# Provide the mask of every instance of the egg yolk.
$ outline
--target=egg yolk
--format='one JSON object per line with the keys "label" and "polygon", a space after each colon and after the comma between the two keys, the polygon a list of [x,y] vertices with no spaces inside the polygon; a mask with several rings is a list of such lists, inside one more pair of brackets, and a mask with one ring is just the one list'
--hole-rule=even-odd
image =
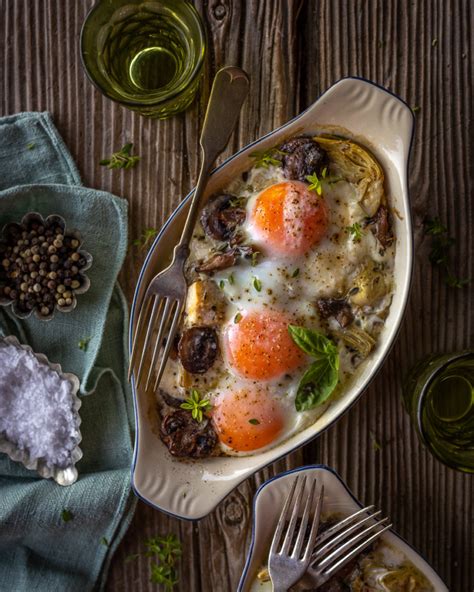
{"label": "egg yolk", "polygon": [[252,391],[241,390],[223,395],[217,398],[213,408],[212,416],[220,441],[236,451],[252,451],[268,445],[280,435],[284,427],[284,416],[280,404],[277,400],[273,400],[269,392],[262,390]]}
{"label": "egg yolk", "polygon": [[268,380],[290,372],[298,367],[304,359],[304,354],[296,345],[291,338],[288,331],[289,319],[281,312],[269,310],[246,312],[237,323],[230,321],[225,333],[225,348],[230,366],[242,377],[259,380]]}
{"label": "egg yolk", "polygon": [[278,255],[295,256],[304,254],[322,239],[326,233],[328,225],[328,218],[327,209],[323,198],[313,191],[309,191],[306,184],[298,181],[288,181],[279,183],[271,186],[260,193],[250,215],[250,224],[251,232],[260,243],[270,252]]}

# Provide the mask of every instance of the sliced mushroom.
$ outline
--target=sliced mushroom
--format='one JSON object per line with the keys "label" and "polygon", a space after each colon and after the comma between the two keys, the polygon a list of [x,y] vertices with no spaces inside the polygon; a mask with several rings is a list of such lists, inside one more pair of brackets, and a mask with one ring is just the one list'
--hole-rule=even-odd
{"label": "sliced mushroom", "polygon": [[226,241],[230,238],[238,226],[242,224],[245,220],[246,214],[245,208],[233,206],[232,201],[238,199],[234,195],[224,194],[211,197],[202,212],[200,220],[205,233],[209,236],[217,240]]}
{"label": "sliced mushroom", "polygon": [[189,372],[193,374],[204,374],[212,366],[216,359],[218,352],[218,341],[216,332],[212,327],[206,326],[194,326],[184,330],[179,341],[178,350],[179,357],[184,368]]}
{"label": "sliced mushroom", "polygon": [[199,265],[195,267],[195,271],[199,273],[209,273],[220,270],[226,269],[235,265],[237,257],[235,248],[230,250],[222,253],[216,253],[206,260]]}
{"label": "sliced mushroom", "polygon": [[195,271],[199,273],[209,273],[229,268],[236,264],[239,258],[250,258],[255,251],[254,247],[250,245],[236,245],[226,251],[213,254],[210,258],[195,267]]}
{"label": "sliced mushroom", "polygon": [[319,175],[324,167],[328,165],[328,158],[325,150],[318,145],[311,137],[301,136],[289,140],[282,145],[280,149],[284,154],[282,158],[283,173],[286,178],[292,180],[307,181],[306,177],[315,173]]}
{"label": "sliced mushroom", "polygon": [[334,317],[342,328],[344,328],[351,324],[354,319],[354,315],[350,306],[346,299],[328,298],[321,298],[316,303],[319,313],[323,319],[327,319],[330,317]]}
{"label": "sliced mushroom", "polygon": [[374,216],[368,220],[368,225],[372,225],[371,230],[384,249],[391,245],[394,239],[392,228],[390,212],[386,206],[381,204]]}
{"label": "sliced mushroom", "polygon": [[192,418],[191,412],[183,409],[179,409],[171,411],[163,416],[160,428],[160,437],[172,455],[179,457],[202,458],[209,456],[213,453],[217,443],[217,435],[211,423],[208,419],[198,422]]}

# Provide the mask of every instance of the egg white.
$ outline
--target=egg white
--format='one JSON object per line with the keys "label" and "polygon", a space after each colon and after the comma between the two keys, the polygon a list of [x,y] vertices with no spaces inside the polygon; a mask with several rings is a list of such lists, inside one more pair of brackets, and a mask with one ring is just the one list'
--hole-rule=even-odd
{"label": "egg white", "polygon": [[[339,296],[343,297],[351,286],[353,278],[369,260],[386,263],[389,269],[393,259],[393,251],[380,252],[380,246],[371,232],[366,230],[359,241],[355,241],[347,229],[356,222],[363,224],[365,214],[358,203],[355,188],[345,180],[323,185],[323,196],[328,212],[329,223],[326,236],[305,254],[294,257],[276,256],[265,249],[250,222],[250,215],[260,192],[272,185],[286,180],[280,167],[252,168],[245,179],[235,179],[223,191],[246,199],[247,217],[240,230],[244,244],[255,245],[261,252],[254,261],[242,260],[232,267],[214,273],[210,278],[219,288],[225,303],[222,325],[218,327],[221,355],[213,367],[204,376],[193,376],[194,386],[214,403],[218,398],[239,390],[254,390],[265,385],[282,407],[286,420],[284,432],[266,448],[271,448],[311,424],[324,413],[330,403],[326,403],[310,411],[298,412],[295,406],[295,400],[300,380],[311,361],[289,374],[270,381],[255,381],[242,378],[236,374],[226,358],[224,339],[226,325],[238,321],[238,315],[255,310],[274,309],[282,311],[300,325],[321,331],[321,322],[315,306],[319,298]],[[354,375],[353,353],[340,344],[340,382],[332,398],[343,392],[347,381]],[[198,231],[191,245],[191,262],[206,259],[216,242]],[[178,384],[179,363],[171,361],[165,373],[163,387],[182,396],[187,390]],[[384,321],[377,316],[377,310],[371,310],[369,315],[359,315],[358,324],[363,328],[372,329],[375,323]],[[221,451],[229,455],[248,455],[263,452],[264,448],[251,452],[238,452],[220,443]],[[390,303],[390,294],[385,301],[379,304],[381,311]],[[337,171],[331,171],[330,176],[337,176]]]}

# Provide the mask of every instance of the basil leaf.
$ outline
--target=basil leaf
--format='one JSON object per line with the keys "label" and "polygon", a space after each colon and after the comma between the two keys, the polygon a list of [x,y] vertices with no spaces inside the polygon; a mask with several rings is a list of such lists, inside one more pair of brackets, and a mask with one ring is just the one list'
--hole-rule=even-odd
{"label": "basil leaf", "polygon": [[337,385],[338,379],[339,357],[328,356],[317,360],[310,366],[301,379],[296,396],[295,403],[297,411],[305,411],[313,408],[327,400]]}
{"label": "basil leaf", "polygon": [[313,330],[289,324],[288,329],[291,336],[296,345],[306,353],[316,358],[320,358],[322,356],[336,356],[338,352],[337,348],[331,340],[321,333]]}

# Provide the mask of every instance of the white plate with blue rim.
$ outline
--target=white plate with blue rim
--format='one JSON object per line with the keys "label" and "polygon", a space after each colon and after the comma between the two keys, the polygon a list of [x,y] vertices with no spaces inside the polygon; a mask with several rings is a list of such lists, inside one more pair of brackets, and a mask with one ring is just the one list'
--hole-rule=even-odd
{"label": "white plate with blue rim", "polygon": [[[268,553],[281,509],[296,475],[306,475],[309,483],[315,477],[319,487],[324,484],[324,494],[322,516],[327,515],[347,516],[357,511],[363,507],[336,473],[328,467],[319,465],[300,468],[280,474],[262,484],[255,494],[253,508],[253,525],[251,542],[245,566],[238,588],[238,592],[267,592],[272,590],[271,582],[260,582],[257,577],[259,570],[267,563]],[[433,592],[448,592],[448,589],[438,575],[425,559],[397,534],[392,529],[382,535],[381,541],[386,551],[391,557],[392,564],[410,562],[432,587]],[[381,585],[377,590],[389,590]]]}
{"label": "white plate with blue rim", "polygon": [[[324,131],[341,134],[369,147],[384,168],[386,187],[394,212],[394,230],[397,242],[394,269],[396,287],[388,316],[377,347],[344,395],[331,402],[324,414],[312,425],[270,449],[247,456],[229,457],[224,456],[185,461],[171,457],[158,435],[159,418],[154,398],[132,383],[136,424],[136,436],[132,472],[132,487],[140,498],[154,507],[182,519],[198,519],[205,516],[242,481],[263,467],[290,453],[317,436],[330,426],[355,403],[381,366],[396,338],[407,302],[411,280],[412,264],[412,233],[407,180],[407,169],[414,124],[413,114],[407,105],[395,95],[372,83],[358,78],[345,78],[335,84],[304,112],[286,124],[246,147],[220,165],[211,175],[205,195],[210,196],[254,165],[250,154],[279,145],[287,138]],[[171,216],[155,240],[146,258],[138,280],[131,313],[131,337],[136,323],[144,293],[153,276],[169,263],[173,248],[178,241],[186,217],[190,193]]]}

